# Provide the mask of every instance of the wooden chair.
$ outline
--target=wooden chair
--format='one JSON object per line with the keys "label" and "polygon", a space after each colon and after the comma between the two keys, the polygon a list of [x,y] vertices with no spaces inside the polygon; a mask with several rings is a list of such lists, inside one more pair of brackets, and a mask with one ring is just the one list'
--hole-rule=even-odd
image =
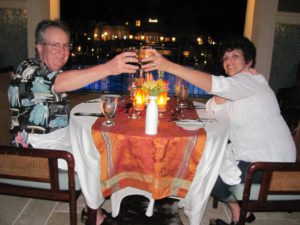
{"label": "wooden chair", "polygon": [[[70,212],[70,225],[77,225],[76,201],[81,192],[79,182],[74,170],[75,165],[73,155],[69,152],[57,150],[33,149],[26,149],[8,146],[0,146],[0,194],[21,196],[59,201],[64,201],[69,202]],[[66,161],[68,165],[68,171],[62,170],[58,168],[58,159],[62,159]]]}
{"label": "wooden chair", "polygon": [[[285,163],[263,162],[256,162],[251,164],[247,173],[245,184],[236,185],[231,191],[240,202],[241,209],[240,216],[239,225],[244,225],[246,217],[247,211],[258,212],[289,212],[300,211],[300,163]],[[263,173],[262,184],[252,184],[253,175],[260,170]]]}
{"label": "wooden chair", "polygon": [[[296,145],[297,153],[297,158],[296,163],[282,163],[260,162],[252,163],[247,173],[245,184],[239,184],[232,189],[233,194],[239,202],[241,207],[241,211],[239,225],[244,225],[247,211],[278,211],[287,212],[300,211],[300,120],[297,127],[293,132],[293,137]],[[261,171],[264,173],[262,184],[253,184],[252,181],[253,174],[257,171]],[[213,197],[213,208],[217,208],[218,204],[218,200]]]}

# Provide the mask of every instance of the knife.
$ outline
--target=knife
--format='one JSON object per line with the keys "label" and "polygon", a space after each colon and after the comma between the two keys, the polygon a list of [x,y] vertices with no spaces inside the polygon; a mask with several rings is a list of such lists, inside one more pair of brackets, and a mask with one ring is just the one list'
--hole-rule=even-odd
{"label": "knife", "polygon": [[72,115],[79,116],[89,116],[100,117],[104,117],[104,114],[102,113],[95,113],[81,112],[77,112]]}

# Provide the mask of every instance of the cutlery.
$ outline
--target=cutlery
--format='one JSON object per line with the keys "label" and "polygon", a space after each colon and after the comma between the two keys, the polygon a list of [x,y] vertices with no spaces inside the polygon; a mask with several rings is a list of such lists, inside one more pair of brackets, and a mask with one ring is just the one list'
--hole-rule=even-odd
{"label": "cutlery", "polygon": [[101,101],[99,100],[89,100],[84,103],[99,103]]}
{"label": "cutlery", "polygon": [[188,123],[189,122],[217,122],[217,119],[213,118],[199,118],[197,119],[187,119],[173,120],[171,121],[178,122],[184,122],[182,123],[186,122]]}
{"label": "cutlery", "polygon": [[95,113],[81,112],[77,112],[72,115],[79,116],[89,116],[100,117],[104,117],[104,114],[102,113]]}

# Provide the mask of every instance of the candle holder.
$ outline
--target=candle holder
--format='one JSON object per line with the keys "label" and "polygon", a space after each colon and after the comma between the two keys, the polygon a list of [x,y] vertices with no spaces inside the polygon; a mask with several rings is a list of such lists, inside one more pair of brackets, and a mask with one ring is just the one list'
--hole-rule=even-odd
{"label": "candle holder", "polygon": [[163,113],[166,112],[167,108],[167,103],[168,99],[167,96],[167,92],[160,92],[157,98],[157,103],[159,115],[160,119],[161,118],[163,117]]}
{"label": "candle holder", "polygon": [[133,104],[133,111],[129,118],[134,119],[136,119],[141,118],[140,113],[140,112],[144,110],[145,106],[145,98],[144,93],[142,89],[139,88],[135,90],[133,100],[132,98]]}

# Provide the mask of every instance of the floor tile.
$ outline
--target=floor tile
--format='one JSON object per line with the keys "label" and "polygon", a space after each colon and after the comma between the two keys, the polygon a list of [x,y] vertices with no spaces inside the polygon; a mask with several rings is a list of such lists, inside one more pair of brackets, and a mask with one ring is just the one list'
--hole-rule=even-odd
{"label": "floor tile", "polygon": [[5,225],[12,224],[14,221],[19,215],[24,208],[31,200],[30,198],[18,197],[16,196],[0,195],[0,225]]}
{"label": "floor tile", "polygon": [[53,211],[56,203],[55,201],[50,201],[37,199],[33,199],[23,212],[21,216],[20,216],[15,224],[16,225],[41,225],[46,224],[47,221],[49,217]]}

